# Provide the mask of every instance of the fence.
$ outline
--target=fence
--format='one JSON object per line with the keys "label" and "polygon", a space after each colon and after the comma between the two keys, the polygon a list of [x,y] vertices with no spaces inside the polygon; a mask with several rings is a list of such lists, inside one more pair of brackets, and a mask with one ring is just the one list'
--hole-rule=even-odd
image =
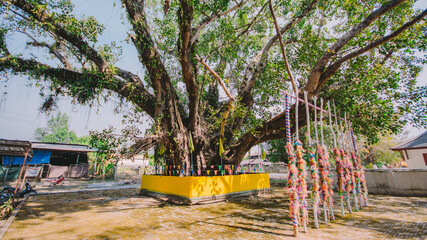
{"label": "fence", "polygon": [[369,192],[372,193],[382,194],[397,195],[423,196],[427,196],[427,169],[365,169],[365,175]]}
{"label": "fence", "polygon": [[[396,195],[415,196],[427,196],[427,169],[365,169],[365,177],[369,193],[378,194]],[[337,182],[335,169],[331,171],[334,187],[334,189],[337,189]],[[310,185],[310,176],[307,181]]]}
{"label": "fence", "polygon": [[266,165],[265,168],[265,172],[268,173],[288,173],[288,170],[287,165],[279,164],[272,164],[270,165]]}
{"label": "fence", "polygon": [[89,173],[88,166],[87,164],[73,164],[69,166],[62,166],[50,165],[50,166],[47,177],[50,178],[56,178],[62,175],[67,178],[76,178],[89,177]]}

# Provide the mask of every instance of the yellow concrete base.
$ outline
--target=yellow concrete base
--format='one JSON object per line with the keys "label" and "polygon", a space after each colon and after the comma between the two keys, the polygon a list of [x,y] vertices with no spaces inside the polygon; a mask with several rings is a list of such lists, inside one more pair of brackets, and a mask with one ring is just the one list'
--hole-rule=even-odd
{"label": "yellow concrete base", "polygon": [[201,176],[195,177],[193,176],[185,177],[150,175],[143,175],[141,183],[141,192],[147,195],[159,197],[165,197],[172,198],[181,202],[190,204],[199,203],[204,201],[208,201],[226,199],[232,197],[250,195],[252,192],[270,188],[269,176],[268,173],[263,173],[259,174],[247,174],[237,175],[215,176]]}

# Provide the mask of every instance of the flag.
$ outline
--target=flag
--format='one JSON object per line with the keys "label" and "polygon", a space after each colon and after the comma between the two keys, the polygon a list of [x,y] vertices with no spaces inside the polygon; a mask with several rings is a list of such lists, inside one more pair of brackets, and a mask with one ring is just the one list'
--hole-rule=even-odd
{"label": "flag", "polygon": [[219,145],[219,155],[221,156],[224,151],[222,140],[221,136],[220,138]]}
{"label": "flag", "polygon": [[194,147],[191,133],[190,132],[189,143],[190,152],[193,152],[194,151]]}
{"label": "flag", "polygon": [[158,151],[159,155],[163,155],[165,153],[166,149],[166,147],[162,144],[161,143],[159,150]]}
{"label": "flag", "polygon": [[261,158],[264,160],[266,158],[266,154],[264,149],[262,146],[261,150],[262,148],[261,153]]}

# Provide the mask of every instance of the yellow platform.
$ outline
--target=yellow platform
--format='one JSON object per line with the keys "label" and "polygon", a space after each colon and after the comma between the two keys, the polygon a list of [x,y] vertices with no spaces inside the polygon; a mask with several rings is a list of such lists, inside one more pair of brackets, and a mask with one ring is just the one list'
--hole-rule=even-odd
{"label": "yellow platform", "polygon": [[155,196],[165,196],[174,198],[186,203],[192,204],[204,201],[207,201],[225,199],[231,197],[248,195],[255,191],[257,191],[270,188],[269,176],[268,173],[262,173],[258,174],[247,174],[237,175],[215,176],[191,176],[185,177],[150,175],[143,175],[141,183],[141,192],[146,195]]}

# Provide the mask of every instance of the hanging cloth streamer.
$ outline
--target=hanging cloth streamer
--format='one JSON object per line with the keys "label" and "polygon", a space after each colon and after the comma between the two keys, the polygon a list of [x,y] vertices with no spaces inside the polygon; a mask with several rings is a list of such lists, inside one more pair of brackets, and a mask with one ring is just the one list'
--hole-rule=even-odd
{"label": "hanging cloth streamer", "polygon": [[350,135],[349,125],[347,115],[347,113],[345,113],[345,122],[346,136],[347,142],[346,140],[348,151],[351,155],[347,157],[348,159],[349,166],[350,171],[351,185],[353,196],[355,208],[355,212],[359,210],[359,206],[357,192],[358,192],[357,188],[356,175],[356,171],[357,171],[354,166],[355,160],[354,162],[355,159],[351,157],[353,155],[351,150]]}
{"label": "hanging cloth streamer", "polygon": [[[331,132],[333,136],[334,150],[333,149],[334,155],[335,163],[337,179],[338,193],[340,200],[341,210],[342,216],[345,216],[344,210],[343,199],[344,186],[343,181],[343,175],[342,162],[340,152],[337,146],[337,137],[333,127],[332,116],[331,118],[332,113],[332,109],[330,105],[330,102],[328,102],[328,108],[330,128]],[[337,125],[337,117],[335,117],[335,125]]]}
{"label": "hanging cloth streamer", "polygon": [[307,197],[307,184],[306,180],[307,176],[306,165],[305,161],[303,157],[305,151],[302,146],[302,144],[300,140],[296,140],[295,144],[296,158],[296,163],[298,171],[298,181],[297,185],[298,189],[298,195],[300,202],[301,203],[300,208],[302,212],[301,220],[303,225],[304,231],[305,232],[307,232],[308,216],[308,209],[306,197]]}
{"label": "hanging cloth streamer", "polygon": [[[359,179],[355,179],[358,183],[358,191],[360,194],[359,198],[360,200],[360,206],[363,207],[368,206],[368,197],[367,199],[368,192],[364,171],[360,158],[358,154],[355,139],[354,133],[350,123],[349,127],[354,149],[354,154],[355,158],[354,163],[358,165],[356,166],[355,166],[357,174]],[[360,182],[360,187],[359,185]]]}
{"label": "hanging cloth streamer", "polygon": [[288,176],[287,185],[285,189],[288,193],[290,198],[289,210],[290,216],[292,220],[292,224],[294,228],[294,234],[296,235],[298,230],[299,220],[300,217],[299,212],[300,206],[301,206],[298,193],[298,170],[296,166],[296,156],[291,141],[291,135],[289,111],[290,106],[289,105],[289,97],[287,94],[285,97],[285,117],[286,139],[286,150],[288,157]]}
{"label": "hanging cloth streamer", "polygon": [[[338,158],[341,158],[342,179],[342,183],[344,188],[344,191],[346,195],[346,199],[348,208],[350,215],[352,212],[351,205],[349,199],[349,197],[351,189],[351,172],[349,166],[349,162],[348,157],[346,153],[343,148],[344,148],[345,144],[344,137],[344,132],[341,119],[338,119],[338,115],[336,113],[336,108],[335,103],[333,104],[334,110],[336,123],[338,128],[338,132],[341,137],[340,136],[341,141],[339,142],[340,144],[340,149],[338,152]],[[338,122],[339,120],[339,124],[338,126]]]}
{"label": "hanging cloth streamer", "polygon": [[[321,141],[321,145],[318,149],[319,165],[319,169],[321,176],[323,200],[324,207],[324,211],[325,223],[329,222],[328,221],[327,210],[325,209],[329,204],[329,215],[331,220],[335,220],[333,208],[333,201],[334,203],[333,196],[334,192],[333,191],[333,177],[331,174],[330,170],[329,155],[324,143],[323,124],[323,107],[324,103],[322,98],[320,98],[321,109],[320,112],[320,125]],[[331,118],[328,119],[332,128]],[[334,136],[332,131],[331,127],[332,136]],[[327,109],[330,110],[330,107]]]}
{"label": "hanging cloth streamer", "polygon": [[[311,178],[313,207],[313,211],[314,217],[315,228],[319,227],[318,221],[318,217],[319,195],[319,176],[317,164],[315,156],[315,150],[312,144],[311,145],[310,120],[309,109],[307,96],[307,92],[304,93],[304,94],[307,118],[307,137],[309,141],[308,152],[309,162],[310,166]],[[314,127],[316,127],[316,123],[314,123]]]}

